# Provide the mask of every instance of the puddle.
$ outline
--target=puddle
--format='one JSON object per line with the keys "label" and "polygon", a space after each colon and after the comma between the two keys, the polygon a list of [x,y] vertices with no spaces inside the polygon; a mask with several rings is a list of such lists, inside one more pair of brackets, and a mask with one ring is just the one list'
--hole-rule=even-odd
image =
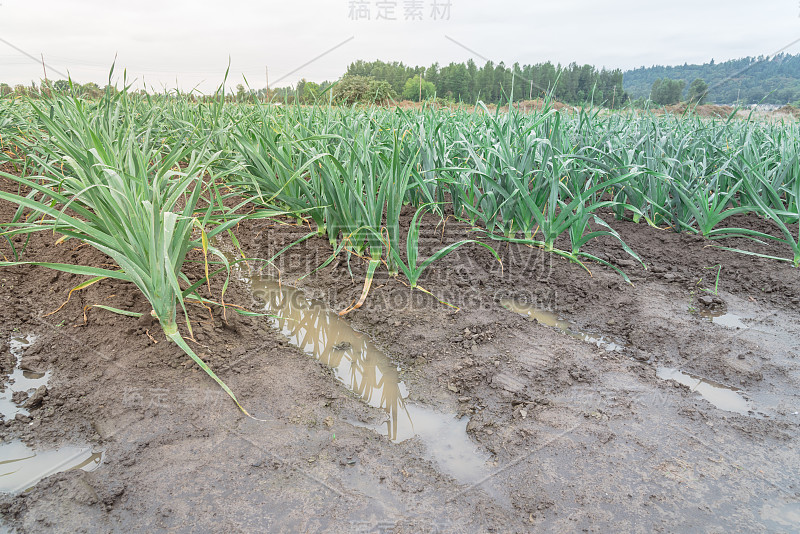
{"label": "puddle", "polygon": [[742,317],[732,313],[726,313],[720,310],[703,309],[698,312],[699,316],[716,324],[719,324],[726,327],[734,329],[747,329],[749,326],[742,321]]}
{"label": "puddle", "polygon": [[490,456],[479,450],[466,433],[467,418],[456,419],[455,415],[438,412],[424,406],[407,402],[408,391],[400,376],[400,369],[372,343],[368,336],[358,332],[321,302],[307,300],[302,291],[257,274],[248,276],[241,270],[242,280],[249,284],[253,295],[264,306],[262,311],[281,316],[268,318],[272,326],[284,334],[289,341],[333,370],[335,377],[370,406],[383,409],[388,417],[384,424],[372,428],[397,443],[417,436],[423,441],[429,454],[443,470],[464,483],[474,483],[486,476],[485,464]]}
{"label": "puddle", "polygon": [[8,378],[4,390],[0,392],[0,412],[6,420],[13,419],[16,414],[29,415],[28,411],[22,407],[26,399],[19,404],[15,403],[12,398],[14,393],[23,391],[30,392],[47,383],[51,372],[39,373],[20,368],[23,350],[33,344],[36,339],[36,335],[30,334],[25,335],[19,334],[14,334],[9,341],[9,350],[16,359],[15,368]]}
{"label": "puddle", "polygon": [[89,471],[96,469],[102,462],[103,452],[93,452],[92,447],[81,447],[69,446],[47,451],[36,451],[30,448],[20,441],[15,441],[8,443],[0,444],[0,493],[16,493],[30,489],[43,478],[58,473],[78,469]]}
{"label": "puddle", "polygon": [[760,508],[760,518],[776,531],[782,531],[789,532],[797,528],[800,523],[800,502],[771,501],[766,503]]}
{"label": "puddle", "polygon": [[744,398],[738,389],[718,383],[675,369],[660,366],[657,370],[657,376],[664,380],[674,380],[696,392],[719,409],[744,415],[752,415],[753,409],[748,400]]}
{"label": "puddle", "polygon": [[[407,434],[394,441],[400,441],[417,435],[424,443],[442,469],[464,483],[475,483],[485,478],[487,473],[483,467],[490,455],[480,453],[466,433],[468,418],[457,419],[454,415],[441,413],[415,404],[406,403],[404,411],[408,423],[402,425]],[[372,427],[353,422],[357,426],[366,426],[388,437],[386,425]]]}
{"label": "puddle", "polygon": [[609,351],[613,351],[617,352],[622,351],[624,347],[629,346],[625,343],[612,341],[605,336],[592,334],[580,331],[575,325],[558,317],[556,313],[538,308],[534,305],[521,302],[511,299],[501,299],[501,305],[511,311],[520,314],[528,316],[530,319],[547,326],[559,329],[564,333],[574,338],[594,345]]}

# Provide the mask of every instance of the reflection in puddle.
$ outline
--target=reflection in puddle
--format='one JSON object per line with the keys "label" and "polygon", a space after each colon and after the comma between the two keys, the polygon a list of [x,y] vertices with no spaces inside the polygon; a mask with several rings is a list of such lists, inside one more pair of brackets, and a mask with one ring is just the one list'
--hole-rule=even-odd
{"label": "reflection in puddle", "polygon": [[248,277],[241,270],[242,280],[250,285],[253,296],[264,305],[263,311],[279,316],[269,318],[270,324],[288,337],[290,343],[300,348],[332,369],[337,379],[371,406],[385,410],[389,419],[375,430],[398,442],[417,436],[422,440],[431,456],[439,463],[443,470],[465,483],[476,482],[485,476],[485,464],[489,456],[479,451],[466,433],[467,418],[458,419],[452,414],[441,413],[425,407],[407,403],[408,390],[400,378],[400,369],[387,358],[371,341],[367,336],[354,330],[334,312],[327,310],[322,301],[308,301],[300,290],[279,283],[273,279],[255,274]]}
{"label": "reflection in puddle", "polygon": [[761,519],[772,525],[776,531],[782,531],[789,532],[797,528],[800,523],[800,503],[796,502],[781,502],[772,501],[764,504],[760,511]]}
{"label": "reflection in puddle", "polygon": [[77,469],[91,471],[97,468],[102,462],[103,452],[93,452],[90,447],[79,447],[69,446],[47,451],[35,451],[19,441],[8,443],[0,444],[0,492],[7,493],[17,493],[31,488],[42,479],[57,473]]}
{"label": "reflection in puddle", "polygon": [[703,397],[719,409],[737,413],[748,416],[752,409],[749,402],[743,397],[738,389],[721,384],[690,374],[675,369],[663,367],[657,368],[657,376],[662,379],[667,380],[674,380],[683,385],[689,387],[691,391],[699,393]]}
{"label": "reflection in puddle", "polygon": [[[466,430],[468,418],[457,419],[453,415],[441,413],[421,406],[409,403],[405,405],[405,413],[413,424],[413,429],[410,425],[405,427],[409,434],[395,441],[399,441],[416,435],[424,442],[429,452],[433,455],[444,471],[448,472],[464,483],[475,483],[486,477],[483,466],[490,456],[480,453],[467,435]],[[384,435],[388,435],[383,424],[379,428],[370,427]],[[365,426],[357,423],[353,423],[357,426]]]}
{"label": "reflection in puddle", "polygon": [[368,337],[354,330],[334,312],[327,310],[320,301],[307,301],[301,291],[267,278],[255,276],[249,280],[254,297],[265,303],[264,310],[281,318],[268,318],[271,324],[289,338],[290,343],[310,354],[334,371],[335,377],[371,406],[384,409],[389,415],[386,432],[390,439],[400,441],[412,437],[414,433],[404,399],[408,396],[407,389],[399,377],[399,369],[375,347]]}
{"label": "reflection in puddle", "polygon": [[510,299],[501,299],[501,305],[509,310],[523,315],[527,315],[530,319],[546,326],[556,328],[576,339],[595,345],[608,351],[620,351],[628,344],[614,342],[606,338],[606,336],[599,336],[580,331],[570,322],[559,318],[558,315],[553,312],[538,308],[534,305]]}
{"label": "reflection in puddle", "polygon": [[[29,415],[28,411],[11,399],[15,392],[30,392],[47,383],[50,373],[39,373],[22,369],[21,364],[22,354],[25,349],[34,343],[36,336],[32,334],[25,335],[14,334],[9,341],[9,350],[16,359],[16,363],[13,371],[9,376],[4,389],[0,393],[0,413],[7,419],[13,419],[16,414]],[[24,399],[21,404],[25,403]]]}
{"label": "reflection in puddle", "polygon": [[747,329],[748,325],[743,322],[741,316],[731,313],[727,313],[720,309],[701,309],[698,313],[699,316],[712,322],[729,328],[738,329]]}

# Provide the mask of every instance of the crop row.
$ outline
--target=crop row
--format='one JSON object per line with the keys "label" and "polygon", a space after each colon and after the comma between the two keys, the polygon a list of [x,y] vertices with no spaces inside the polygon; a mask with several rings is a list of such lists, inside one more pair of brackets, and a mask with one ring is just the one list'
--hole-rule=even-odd
{"label": "crop row", "polygon": [[[123,91],[92,102],[60,95],[32,102],[0,98],[0,157],[16,169],[1,174],[21,186],[17,192],[0,192],[0,198],[19,206],[13,220],[1,222],[8,253],[3,265],[35,264],[90,277],[80,288],[108,277],[133,282],[149,301],[166,334],[233,395],[186,343],[177,327],[177,310],[182,309],[191,336],[185,302],[217,303],[199,291],[214,273],[229,274],[232,263],[214,244],[215,236],[228,233],[236,245],[232,229],[245,218],[293,217],[311,227],[304,239],[323,234],[333,250],[326,264],[341,254],[363,257],[369,264],[359,307],[367,296],[374,273],[383,266],[416,287],[423,271],[433,262],[466,243],[478,244],[497,258],[497,242],[516,242],[538,247],[586,267],[587,262],[603,263],[628,278],[618,267],[587,251],[585,244],[600,236],[610,239],[637,261],[642,261],[613,228],[611,218],[701,234],[711,240],[734,237],[782,243],[788,253],[774,259],[800,264],[798,237],[800,178],[797,124],[612,113],[595,110],[562,113],[548,106],[529,114],[488,110],[480,103],[472,109],[412,111],[374,107],[231,105],[220,99],[198,104],[170,95],[151,97],[130,96]],[[22,261],[29,234],[46,230],[87,243],[111,257],[117,269]],[[422,260],[418,250],[422,216],[453,217],[472,226],[475,238],[451,243]],[[771,221],[774,231],[767,233],[730,225],[731,216],[747,214]],[[202,250],[206,278],[191,281],[183,271],[190,250]],[[410,205],[417,213],[401,232],[401,210]],[[728,249],[758,255],[744,247]]]}

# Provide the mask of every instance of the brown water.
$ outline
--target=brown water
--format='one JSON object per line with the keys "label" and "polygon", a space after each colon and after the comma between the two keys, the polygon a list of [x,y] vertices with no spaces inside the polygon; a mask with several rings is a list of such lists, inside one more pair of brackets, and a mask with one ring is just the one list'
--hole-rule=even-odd
{"label": "brown water", "polygon": [[28,411],[20,405],[25,403],[17,404],[12,399],[13,393],[21,391],[32,392],[42,385],[46,385],[51,372],[39,373],[21,368],[21,361],[23,350],[33,344],[36,338],[34,334],[13,334],[9,341],[9,349],[16,359],[16,366],[9,376],[4,390],[0,392],[0,413],[7,419],[13,419],[16,414],[29,415]]}
{"label": "brown water", "polygon": [[728,386],[671,368],[659,367],[656,372],[658,377],[665,380],[674,380],[696,392],[719,409],[745,415],[751,415],[753,411],[752,407],[737,388]]}
{"label": "brown water", "polygon": [[68,446],[46,451],[36,451],[30,448],[20,441],[0,444],[0,492],[7,493],[17,493],[31,488],[42,479],[57,473],[77,469],[91,471],[97,468],[102,462],[103,452],[93,452],[92,447],[82,447]]}
{"label": "brown water", "polygon": [[750,327],[742,321],[742,317],[732,313],[727,313],[720,310],[711,310],[705,309],[700,311],[699,312],[699,316],[714,323],[733,329],[746,329]]}
{"label": "brown water", "polygon": [[561,318],[555,313],[551,311],[545,310],[534,305],[510,299],[501,299],[501,305],[513,312],[528,316],[532,320],[549,327],[557,328],[566,334],[576,339],[595,345],[608,351],[621,351],[627,344],[610,340],[607,336],[593,334],[581,331],[573,324]]}
{"label": "brown water", "polygon": [[479,449],[466,434],[467,417],[458,419],[455,414],[443,413],[422,405],[408,402],[408,391],[401,377],[401,370],[365,335],[354,330],[346,321],[330,310],[320,301],[306,299],[302,291],[278,282],[271,278],[239,270],[240,279],[249,284],[253,296],[265,312],[278,316],[269,318],[271,325],[287,337],[290,342],[332,369],[337,379],[369,405],[384,410],[388,418],[380,426],[370,428],[397,442],[417,437],[423,442],[430,458],[436,461],[444,471],[465,483],[476,483],[486,475],[486,465],[489,455]]}

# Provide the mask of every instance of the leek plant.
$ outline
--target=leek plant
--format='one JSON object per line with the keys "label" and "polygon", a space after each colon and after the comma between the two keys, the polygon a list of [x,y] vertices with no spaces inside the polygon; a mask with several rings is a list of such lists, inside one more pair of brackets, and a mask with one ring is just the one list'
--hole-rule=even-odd
{"label": "leek plant", "polygon": [[[221,252],[209,244],[216,235],[233,227],[244,217],[222,217],[215,202],[217,177],[203,178],[216,156],[197,144],[177,144],[165,150],[149,136],[154,123],[134,124],[124,112],[126,103],[124,95],[101,102],[94,111],[79,99],[59,98],[33,107],[44,128],[38,140],[41,152],[33,157],[44,165],[46,157],[61,156],[66,170],[49,164],[49,172],[40,176],[22,177],[6,173],[1,175],[31,191],[28,195],[0,192],[0,199],[12,202],[31,215],[4,225],[4,235],[11,236],[51,230],[63,237],[59,240],[76,239],[108,255],[119,268],[110,268],[30,261],[3,261],[0,266],[37,265],[69,273],[93,277],[94,281],[109,278],[133,283],[152,305],[152,314],[159,322],[165,334],[223,388],[245,414],[249,416],[229,388],[188,345],[178,329],[177,310],[181,308],[190,335],[192,331],[185,303],[188,298],[209,303],[196,292],[205,279],[192,282],[182,270],[188,252],[196,248],[217,257],[229,271],[229,264]],[[132,312],[103,307],[127,315],[138,315]],[[184,169],[178,167],[178,162],[189,162]]]}
{"label": "leek plant", "polygon": [[406,241],[406,260],[404,261],[397,247],[392,247],[387,243],[391,258],[399,267],[409,282],[411,288],[420,290],[431,295],[432,293],[418,285],[418,281],[423,272],[434,262],[439,260],[463,245],[472,243],[487,249],[502,266],[500,258],[495,249],[485,243],[472,239],[464,239],[443,247],[421,262],[419,260],[419,253],[420,229],[423,215],[431,208],[427,204],[417,210],[410,224]]}

